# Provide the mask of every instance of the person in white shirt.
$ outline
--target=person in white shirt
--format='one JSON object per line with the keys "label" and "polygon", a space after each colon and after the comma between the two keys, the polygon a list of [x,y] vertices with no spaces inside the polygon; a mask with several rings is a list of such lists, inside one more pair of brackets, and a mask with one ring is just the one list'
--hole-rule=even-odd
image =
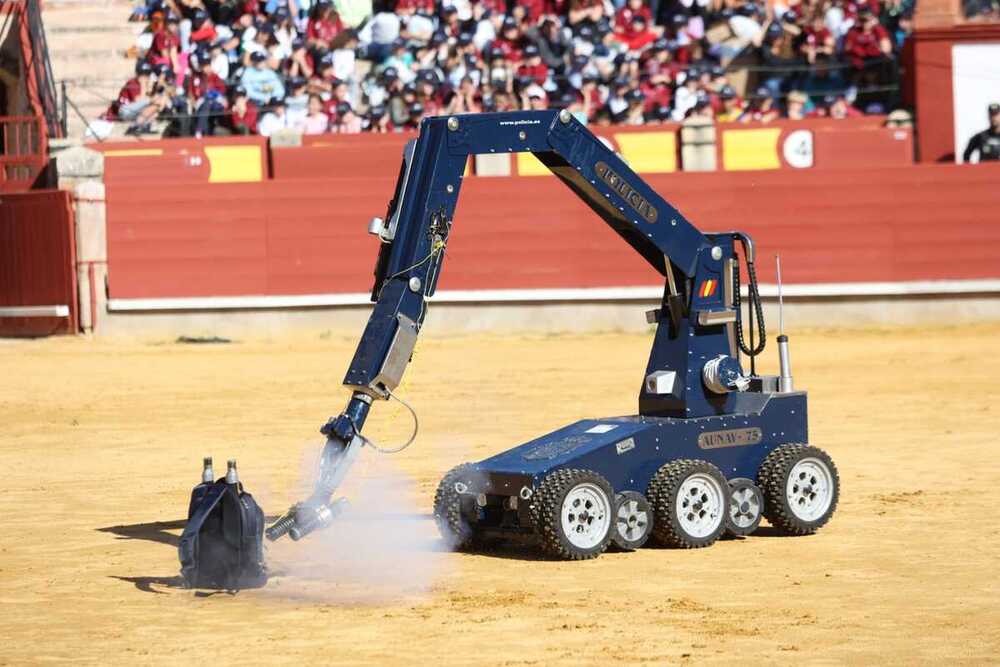
{"label": "person in white shirt", "polygon": [[265,114],[258,123],[258,133],[263,136],[269,137],[276,132],[286,129],[290,129],[294,127],[290,121],[286,112],[285,104],[283,100],[279,100],[272,105],[271,111]]}

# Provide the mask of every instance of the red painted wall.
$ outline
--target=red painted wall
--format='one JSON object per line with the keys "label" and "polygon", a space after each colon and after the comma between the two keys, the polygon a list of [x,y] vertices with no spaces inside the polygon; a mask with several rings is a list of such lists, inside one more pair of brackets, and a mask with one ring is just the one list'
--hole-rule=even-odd
{"label": "red painted wall", "polygon": [[[755,236],[761,253],[761,280],[772,281],[772,254],[782,253],[784,279],[789,283],[880,281],[1000,277],[1000,209],[997,205],[1000,165],[957,166],[929,165],[923,167],[791,170],[735,173],[646,175],[649,182],[702,230],[742,229]],[[369,291],[378,242],[365,232],[369,217],[383,214],[398,170],[398,156],[389,164],[375,164],[364,155],[345,152],[340,170],[353,174],[336,178],[299,178],[250,184],[108,186],[109,289],[113,298],[300,294]],[[440,287],[444,289],[476,289],[659,285],[659,277],[553,177],[466,178]]]}
{"label": "red painted wall", "polygon": [[1000,24],[977,23],[943,28],[928,28],[916,30],[908,44],[904,57],[906,77],[904,87],[905,103],[916,110],[917,136],[917,158],[922,162],[953,162],[955,153],[954,138],[954,120],[952,48],[955,44],[968,43],[1000,43]]}
{"label": "red painted wall", "polygon": [[55,333],[71,333],[77,330],[77,310],[74,227],[69,193],[60,191],[38,191],[34,192],[4,195],[0,207],[0,306],[36,306],[69,305],[70,318],[0,318],[0,335],[45,335]]}

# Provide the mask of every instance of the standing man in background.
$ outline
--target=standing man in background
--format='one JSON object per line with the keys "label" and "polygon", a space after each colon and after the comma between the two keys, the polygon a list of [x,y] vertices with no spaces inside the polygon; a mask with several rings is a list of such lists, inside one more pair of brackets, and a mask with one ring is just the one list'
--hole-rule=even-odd
{"label": "standing man in background", "polygon": [[974,135],[969,141],[963,155],[963,162],[970,163],[973,153],[979,153],[977,162],[1000,161],[1000,103],[991,103],[988,107],[988,114],[990,125],[987,129]]}

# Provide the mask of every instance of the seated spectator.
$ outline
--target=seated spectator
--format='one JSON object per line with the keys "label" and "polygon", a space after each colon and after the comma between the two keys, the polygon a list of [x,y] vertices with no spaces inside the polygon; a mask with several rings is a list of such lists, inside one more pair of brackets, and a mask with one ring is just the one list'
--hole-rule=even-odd
{"label": "seated spectator", "polygon": [[139,116],[140,112],[151,104],[152,81],[153,67],[148,62],[142,61],[136,65],[135,77],[128,80],[122,88],[116,100],[112,102],[104,116],[105,120],[112,120],[133,121]]}
{"label": "seated spectator", "polygon": [[319,47],[329,50],[335,38],[344,28],[339,16],[329,0],[318,0],[313,7],[307,30],[307,38],[310,45],[314,47]]}
{"label": "seated spectator", "polygon": [[806,106],[808,102],[808,97],[800,91],[792,91],[788,96],[786,105],[785,118],[792,120],[801,120],[807,117]]}
{"label": "seated spectator", "polygon": [[267,58],[263,53],[255,52],[251,56],[251,67],[245,68],[240,84],[246,89],[249,98],[259,106],[266,106],[274,100],[282,100],[285,95],[285,88],[281,79],[276,72],[267,65]]}
{"label": "seated spectator", "polygon": [[834,96],[828,107],[827,115],[831,118],[836,119],[841,119],[859,117],[864,115],[861,112],[849,104],[845,95],[842,93]]}
{"label": "seated spectator", "polygon": [[775,102],[774,94],[769,88],[761,86],[757,89],[754,97],[750,104],[738,120],[741,122],[756,122],[767,123],[780,118],[780,112]]}
{"label": "seated spectator", "polygon": [[173,13],[166,18],[165,27],[154,34],[147,58],[152,65],[167,65],[175,72],[182,71],[179,56],[180,41],[179,36],[179,17]]}
{"label": "seated spectator", "polygon": [[745,106],[732,86],[726,85],[719,91],[719,97],[722,107],[716,115],[717,122],[734,122],[738,121],[745,111]]}
{"label": "seated spectator", "polygon": [[189,62],[191,70],[185,87],[189,107],[196,116],[194,137],[200,137],[213,134],[216,125],[220,123],[226,109],[226,86],[224,81],[212,71],[211,63],[207,54],[196,54],[190,55]]}
{"label": "seated spectator", "polygon": [[892,54],[892,44],[887,31],[879,23],[876,17],[866,6],[858,11],[857,23],[846,34],[844,44],[844,53],[855,73],[855,83],[878,82],[890,55]]}
{"label": "seated spectator", "polygon": [[300,77],[289,81],[289,89],[290,93],[285,97],[286,111],[292,125],[297,126],[302,124],[310,111],[309,107],[311,94],[308,91],[308,82]]}
{"label": "seated spectator", "polygon": [[337,106],[337,117],[333,127],[333,131],[346,134],[356,134],[361,132],[362,128],[362,119],[356,114],[351,106],[348,102],[340,102]]}
{"label": "seated spectator", "polygon": [[364,126],[364,131],[376,133],[386,133],[393,132],[395,129],[385,106],[371,106],[366,115]]}
{"label": "seated spectator", "polygon": [[522,53],[523,59],[517,69],[518,76],[528,76],[536,83],[542,87],[547,81],[549,75],[548,66],[543,63],[539,50],[534,44],[528,44],[524,49]]}
{"label": "seated spectator", "polygon": [[229,129],[233,134],[240,135],[258,134],[258,111],[256,105],[249,99],[246,89],[238,85],[234,90],[228,118]]}
{"label": "seated spectator", "polygon": [[263,115],[258,124],[258,133],[263,136],[268,137],[279,131],[294,128],[287,115],[285,105],[283,99],[279,99],[272,103],[268,112]]}
{"label": "seated spectator", "polygon": [[308,97],[308,111],[297,126],[305,135],[316,135],[325,133],[329,130],[330,124],[329,116],[323,110],[323,100],[317,95],[313,94]]}

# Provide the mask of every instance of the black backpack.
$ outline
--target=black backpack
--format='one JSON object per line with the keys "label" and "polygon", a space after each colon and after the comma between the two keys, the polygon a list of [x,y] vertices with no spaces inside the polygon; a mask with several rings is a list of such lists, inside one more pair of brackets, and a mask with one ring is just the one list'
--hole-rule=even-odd
{"label": "black backpack", "polygon": [[228,484],[223,478],[216,482],[199,484],[192,492],[189,507],[188,520],[179,542],[179,554],[182,575],[188,587],[233,590],[263,586],[267,580],[263,551],[264,514],[251,495],[243,490],[242,483]]}

